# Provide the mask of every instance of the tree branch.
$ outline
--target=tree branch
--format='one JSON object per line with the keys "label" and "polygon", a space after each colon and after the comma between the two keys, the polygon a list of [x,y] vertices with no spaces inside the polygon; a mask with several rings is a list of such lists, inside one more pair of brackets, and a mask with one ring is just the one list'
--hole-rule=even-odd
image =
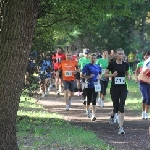
{"label": "tree branch", "polygon": [[54,22],[50,24],[44,25],[36,25],[36,27],[49,27],[55,24],[64,20],[68,18],[68,16],[66,17],[61,19]]}

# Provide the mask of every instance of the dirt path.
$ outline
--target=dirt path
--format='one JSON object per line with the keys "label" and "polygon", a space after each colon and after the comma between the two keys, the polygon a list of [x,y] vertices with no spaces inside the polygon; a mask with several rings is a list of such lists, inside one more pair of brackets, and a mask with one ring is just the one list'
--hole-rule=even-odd
{"label": "dirt path", "polygon": [[64,119],[68,121],[72,124],[77,126],[81,126],[96,133],[98,137],[102,139],[107,143],[115,148],[119,150],[150,150],[150,138],[149,131],[150,121],[148,120],[142,120],[140,114],[140,112],[125,110],[125,118],[124,129],[126,133],[125,135],[118,135],[118,124],[112,125],[109,124],[109,120],[110,114],[112,107],[112,103],[106,101],[105,103],[105,107],[103,108],[97,106],[97,110],[96,115],[97,120],[95,122],[91,122],[91,120],[86,116],[85,111],[85,107],[82,103],[82,96],[76,96],[72,98],[72,105],[69,111],[65,111],[65,104],[62,95],[58,96],[56,96],[54,92],[50,92],[50,95],[44,98],[38,100],[38,103],[43,105],[49,112],[61,114],[64,118]]}

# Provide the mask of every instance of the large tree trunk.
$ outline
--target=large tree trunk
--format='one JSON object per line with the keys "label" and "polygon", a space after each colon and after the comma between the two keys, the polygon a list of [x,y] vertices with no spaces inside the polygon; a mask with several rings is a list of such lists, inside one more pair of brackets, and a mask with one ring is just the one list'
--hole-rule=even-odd
{"label": "large tree trunk", "polygon": [[24,76],[26,69],[32,41],[33,30],[35,25],[38,7],[39,5],[39,0],[1,0],[1,38],[0,61],[0,150],[18,150],[16,134],[16,119],[19,102],[22,89],[24,80]]}

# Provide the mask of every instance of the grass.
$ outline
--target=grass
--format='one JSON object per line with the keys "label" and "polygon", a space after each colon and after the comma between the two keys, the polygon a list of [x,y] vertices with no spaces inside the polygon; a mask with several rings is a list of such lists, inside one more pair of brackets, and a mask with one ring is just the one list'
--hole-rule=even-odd
{"label": "grass", "polygon": [[62,119],[63,118],[59,115],[54,113],[53,114],[46,111],[42,106],[38,105],[34,99],[32,98],[27,97],[26,95],[22,95],[21,97],[19,111],[18,109],[17,126],[17,132],[18,142],[20,150],[74,150],[84,150],[88,149],[97,150],[110,150],[114,149],[112,148],[103,141],[99,139],[95,133],[86,130],[81,127],[77,127],[72,125],[66,121]]}

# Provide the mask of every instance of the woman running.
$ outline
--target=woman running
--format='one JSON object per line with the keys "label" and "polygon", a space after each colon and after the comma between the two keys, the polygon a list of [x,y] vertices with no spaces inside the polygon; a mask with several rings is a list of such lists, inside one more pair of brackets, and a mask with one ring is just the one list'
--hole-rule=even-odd
{"label": "woman running", "polygon": [[85,78],[85,89],[87,96],[86,112],[89,119],[91,117],[90,114],[91,114],[90,111],[90,103],[92,103],[92,116],[91,120],[94,121],[96,120],[96,115],[95,117],[96,109],[96,100],[98,93],[101,90],[99,80],[100,80],[101,68],[99,65],[95,64],[96,60],[96,56],[95,54],[91,54],[90,56],[90,60],[91,62],[83,67],[81,75],[82,78]]}
{"label": "woman running", "polygon": [[[118,134],[125,134],[123,127],[124,119],[124,107],[125,101],[127,97],[127,85],[125,81],[125,77],[127,77],[127,79],[130,79],[129,72],[129,65],[125,62],[123,61],[124,57],[124,50],[122,48],[118,48],[120,49],[117,49],[116,58],[116,60],[112,62],[109,63],[108,67],[105,72],[104,77],[112,77],[111,88],[111,97],[113,102],[114,112],[114,119],[116,119],[117,117],[119,124],[119,130]],[[111,73],[111,74],[109,73],[110,71]]]}

